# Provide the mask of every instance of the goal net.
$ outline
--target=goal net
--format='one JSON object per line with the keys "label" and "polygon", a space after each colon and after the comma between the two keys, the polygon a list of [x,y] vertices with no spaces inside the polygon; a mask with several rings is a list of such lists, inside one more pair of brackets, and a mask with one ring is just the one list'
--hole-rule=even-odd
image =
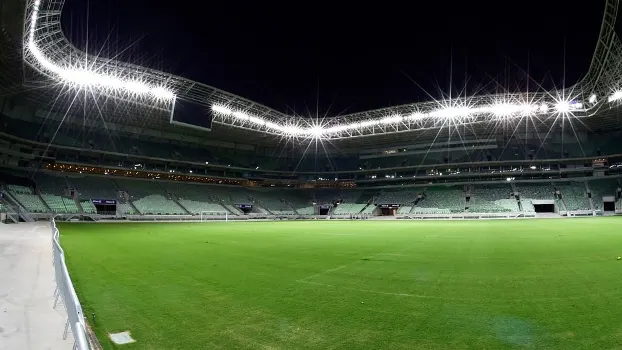
{"label": "goal net", "polygon": [[201,211],[200,214],[200,218],[201,222],[210,221],[224,221],[228,222],[229,213],[225,211]]}

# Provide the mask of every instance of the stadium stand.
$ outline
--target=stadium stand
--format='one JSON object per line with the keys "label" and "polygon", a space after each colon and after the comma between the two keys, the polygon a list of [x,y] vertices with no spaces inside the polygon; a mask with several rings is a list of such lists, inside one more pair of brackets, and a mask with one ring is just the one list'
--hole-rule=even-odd
{"label": "stadium stand", "polygon": [[318,189],[320,190],[316,190],[313,194],[314,201],[318,204],[332,204],[332,203],[340,198],[340,193],[333,190],[327,189]]}
{"label": "stadium stand", "polygon": [[306,190],[286,190],[284,191],[279,191],[279,195],[282,201],[287,204],[294,209],[295,213],[302,215],[311,215],[315,214],[315,208],[313,205],[313,196],[311,192]]}
{"label": "stadium stand", "polygon": [[588,196],[586,186],[584,182],[558,182],[554,184],[555,189],[559,191],[561,195],[561,200],[563,203],[565,208],[570,211],[587,210],[591,210]]}
{"label": "stadium stand", "polygon": [[598,180],[592,180],[588,182],[588,186],[591,192],[591,197],[593,205],[595,210],[603,210],[604,208],[603,197],[610,196],[615,197],[616,191],[620,186],[617,179],[602,179]]}
{"label": "stadium stand", "polygon": [[190,184],[178,182],[162,182],[161,185],[166,191],[176,197],[179,203],[192,214],[197,215],[204,211],[219,212],[227,212],[238,215],[239,211],[232,211],[221,204],[222,200],[210,193],[208,186],[196,184]]}
{"label": "stadium stand", "polygon": [[82,212],[75,200],[69,196],[68,184],[65,177],[49,175],[42,173],[37,173],[34,179],[41,194],[41,198],[53,213],[76,214]]}
{"label": "stadium stand", "polygon": [[421,214],[425,215],[430,214],[448,214],[452,213],[450,209],[438,208],[419,207],[415,207],[411,212],[413,214]]}
{"label": "stadium stand", "polygon": [[294,208],[291,207],[280,195],[277,191],[270,189],[264,189],[259,188],[248,191],[248,193],[253,200],[255,205],[258,205],[269,211],[271,213],[277,215],[291,215],[295,214]]}
{"label": "stadium stand", "polygon": [[173,200],[164,196],[164,190],[156,182],[135,180],[117,179],[115,181],[120,189],[128,193],[130,201],[138,211],[143,214],[172,215],[180,215],[187,214],[181,206]]}
{"label": "stadium stand", "polygon": [[521,183],[516,185],[519,190],[521,199],[550,200],[554,200],[554,189],[550,183]]}
{"label": "stadium stand", "polygon": [[555,200],[554,189],[550,183],[522,183],[515,186],[518,188],[521,205],[524,212],[532,213],[536,212],[535,208],[532,201],[535,200]]}
{"label": "stadium stand", "polygon": [[406,214],[410,213],[413,208],[412,206],[401,206],[398,210],[398,214]]}
{"label": "stadium stand", "polygon": [[95,214],[97,213],[97,209],[93,203],[89,200],[84,200],[86,201],[80,201],[80,203],[84,213],[87,214]]}
{"label": "stadium stand", "polygon": [[333,211],[333,214],[338,215],[353,215],[361,213],[363,209],[367,206],[366,204],[346,203],[342,203],[336,207]]}
{"label": "stadium stand", "polygon": [[454,186],[445,186],[441,187],[435,186],[431,186],[425,189],[425,196],[417,203],[417,207],[415,209],[415,213],[420,214],[435,214],[460,213],[465,211],[466,203],[466,199],[464,191],[462,187]]}
{"label": "stadium stand", "polygon": [[78,195],[81,200],[100,199],[118,200],[122,198],[119,197],[119,190],[113,181],[109,178],[94,176],[89,176],[87,177],[68,177],[67,180],[70,186],[74,188],[78,193]]}
{"label": "stadium stand", "polygon": [[361,214],[365,214],[372,215],[376,208],[376,205],[372,204],[369,204],[361,213]]}
{"label": "stadium stand", "polygon": [[7,187],[10,194],[14,196],[17,201],[27,210],[32,213],[46,213],[50,211],[49,209],[42,200],[30,187],[10,184]]}
{"label": "stadium stand", "polygon": [[418,197],[419,193],[417,190],[409,189],[387,189],[389,190],[382,191],[378,197],[376,198],[375,202],[379,204],[408,204],[412,205]]}
{"label": "stadium stand", "polygon": [[512,188],[508,185],[493,185],[480,184],[474,185],[470,192],[471,194],[468,202],[469,212],[480,213],[519,212],[518,201],[514,198]]}
{"label": "stadium stand", "polygon": [[243,188],[236,187],[222,186],[208,186],[207,188],[210,195],[222,202],[226,205],[247,204],[251,204],[252,202],[248,195]]}

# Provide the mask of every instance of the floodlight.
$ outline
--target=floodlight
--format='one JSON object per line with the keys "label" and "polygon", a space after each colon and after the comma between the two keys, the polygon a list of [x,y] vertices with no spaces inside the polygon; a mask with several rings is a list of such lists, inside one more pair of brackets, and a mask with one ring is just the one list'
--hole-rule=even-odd
{"label": "floodlight", "polygon": [[546,103],[542,103],[539,107],[540,114],[541,113],[547,113],[549,108],[547,104]]}
{"label": "floodlight", "polygon": [[248,120],[249,120],[249,115],[245,113],[240,111],[237,111],[232,113],[233,116],[239,119]]}
{"label": "floodlight", "polygon": [[217,105],[212,105],[212,111],[216,112],[221,114],[228,115],[232,114],[232,110],[226,107]]}
{"label": "floodlight", "polygon": [[560,113],[567,113],[569,112],[571,108],[570,103],[569,103],[566,101],[560,101],[555,104],[555,110]]}
{"label": "floodlight", "polygon": [[589,103],[593,103],[592,104],[597,102],[597,98],[596,94],[592,94],[589,99]]}
{"label": "floodlight", "polygon": [[616,101],[622,99],[622,91],[616,91],[615,93],[611,95],[608,99],[608,102],[611,102]]}
{"label": "floodlight", "polygon": [[139,95],[150,95],[158,99],[165,99],[170,100],[175,98],[175,93],[162,86],[150,86],[145,82],[134,80],[127,80],[114,75],[99,73],[97,67],[92,67],[80,66],[80,63],[74,63],[74,66],[61,65],[50,60],[45,55],[39,48],[36,43],[35,33],[37,29],[37,23],[39,19],[41,0],[35,0],[33,4],[33,9],[29,21],[29,31],[25,47],[38,66],[49,73],[61,82],[73,85],[82,88],[98,88],[107,91],[124,91]]}

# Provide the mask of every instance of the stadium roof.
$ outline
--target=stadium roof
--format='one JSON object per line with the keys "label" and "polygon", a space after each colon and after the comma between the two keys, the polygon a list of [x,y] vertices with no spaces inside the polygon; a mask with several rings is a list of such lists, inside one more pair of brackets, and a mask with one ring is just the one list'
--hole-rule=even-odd
{"label": "stadium roof", "polygon": [[[329,118],[321,122],[296,116],[290,116],[244,98],[210,86],[159,71],[105,58],[90,56],[74,47],[66,38],[61,28],[60,19],[64,0],[28,0],[23,33],[23,60],[38,73],[27,80],[35,90],[46,90],[36,96],[53,97],[56,110],[69,110],[74,107],[75,99],[58,99],[61,95],[74,96],[76,90],[83,91],[99,102],[87,108],[97,108],[105,121],[136,126],[169,127],[169,110],[175,100],[198,102],[213,112],[214,122],[220,126],[248,130],[241,133],[246,141],[255,142],[287,138],[342,140],[374,135],[374,143],[385,137],[396,143],[410,131],[436,130],[445,126],[475,126],[489,122],[506,123],[533,117],[554,120],[560,115],[571,114],[576,117],[587,117],[585,123],[598,120],[599,126],[618,124],[617,118],[607,119],[612,115],[617,116],[617,109],[610,110],[611,103],[622,98],[619,79],[622,75],[622,46],[614,28],[619,0],[607,0],[600,34],[588,74],[577,84],[563,91],[555,91],[463,97],[450,100],[404,105]],[[40,84],[42,76],[57,83],[53,86]]]}

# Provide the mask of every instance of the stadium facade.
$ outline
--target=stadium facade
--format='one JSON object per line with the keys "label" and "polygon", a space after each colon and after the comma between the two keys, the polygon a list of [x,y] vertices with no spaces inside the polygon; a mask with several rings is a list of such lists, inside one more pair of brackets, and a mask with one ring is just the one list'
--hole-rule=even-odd
{"label": "stadium facade", "polygon": [[622,46],[614,28],[619,1],[607,0],[600,34],[588,73],[578,83],[562,90],[484,95],[398,106],[319,120],[287,115],[263,105],[207,85],[127,63],[88,55],[74,47],[63,34],[60,19],[64,2],[47,0],[7,1],[2,8],[2,54],[1,99],[0,162],[4,185],[2,202],[5,220],[31,220],[52,213],[72,217],[150,218],[154,215],[192,219],[203,218],[206,213],[240,219],[277,216],[304,217],[308,215],[417,217],[482,216],[533,216],[536,211],[576,216],[613,213],[621,207],[619,178],[622,162],[620,104],[622,100]]}

